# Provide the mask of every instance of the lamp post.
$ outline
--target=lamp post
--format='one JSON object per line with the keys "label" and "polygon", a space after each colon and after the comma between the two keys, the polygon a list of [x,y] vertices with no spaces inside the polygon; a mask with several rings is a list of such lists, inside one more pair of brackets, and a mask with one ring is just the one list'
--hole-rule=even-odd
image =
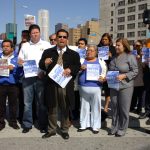
{"label": "lamp post", "polygon": [[14,0],[14,27],[13,25],[14,29],[14,31],[13,42],[15,46],[17,42],[16,29],[16,0]]}

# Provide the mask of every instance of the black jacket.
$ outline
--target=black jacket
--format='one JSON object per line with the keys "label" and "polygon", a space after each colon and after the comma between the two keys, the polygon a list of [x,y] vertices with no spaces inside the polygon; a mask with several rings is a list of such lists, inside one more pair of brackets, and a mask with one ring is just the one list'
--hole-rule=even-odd
{"label": "black jacket", "polygon": [[[80,69],[81,64],[80,63],[80,58],[78,53],[72,50],[67,47],[67,49],[65,53],[64,51],[63,58],[63,65],[64,69],[69,68],[71,70],[71,74],[73,77],[74,80],[76,76]],[[57,51],[57,47],[55,45],[55,47],[48,49],[44,51],[41,59],[39,63],[39,67],[43,70],[47,72],[45,73],[48,74],[53,68],[57,63],[57,62],[59,55]],[[46,68],[45,63],[45,59],[47,58],[52,58],[53,62]]]}
{"label": "black jacket", "polygon": [[[63,66],[65,70],[67,68],[71,69],[71,74],[73,78],[70,81],[67,85],[66,88],[66,92],[69,102],[72,108],[74,105],[75,100],[74,93],[74,80],[79,71],[81,66],[80,62],[80,58],[78,53],[72,50],[67,47],[67,49],[65,53],[64,51],[63,58]],[[44,51],[41,59],[39,63],[39,66],[41,69],[46,71],[46,85],[47,87],[49,86],[54,87],[58,87],[60,86],[51,79],[48,76],[49,73],[57,63],[57,62],[59,55],[57,51],[57,46],[54,47],[49,49],[48,49]],[[47,68],[45,65],[45,59],[47,58],[52,58],[53,62]],[[52,92],[51,94],[53,94]]]}

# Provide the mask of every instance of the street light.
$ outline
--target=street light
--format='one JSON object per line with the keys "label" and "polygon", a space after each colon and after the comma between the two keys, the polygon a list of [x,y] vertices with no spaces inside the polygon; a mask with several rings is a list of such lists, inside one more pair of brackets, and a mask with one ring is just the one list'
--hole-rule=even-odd
{"label": "street light", "polygon": [[14,0],[14,32],[13,43],[15,46],[17,42],[16,29],[16,0]]}

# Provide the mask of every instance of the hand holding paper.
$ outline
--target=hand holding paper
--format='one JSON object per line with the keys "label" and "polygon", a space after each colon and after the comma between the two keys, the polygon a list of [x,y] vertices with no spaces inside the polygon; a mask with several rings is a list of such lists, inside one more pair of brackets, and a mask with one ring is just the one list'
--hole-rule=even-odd
{"label": "hand holding paper", "polygon": [[71,72],[72,71],[68,68],[64,70],[63,75],[66,77],[70,76]]}
{"label": "hand holding paper", "polygon": [[126,75],[125,74],[121,74],[117,76],[117,80],[121,81],[125,79],[126,77]]}

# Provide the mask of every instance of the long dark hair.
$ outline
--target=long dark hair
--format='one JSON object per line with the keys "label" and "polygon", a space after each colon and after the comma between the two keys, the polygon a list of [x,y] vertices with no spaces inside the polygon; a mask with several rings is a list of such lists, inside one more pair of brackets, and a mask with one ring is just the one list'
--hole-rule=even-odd
{"label": "long dark hair", "polygon": [[100,43],[99,42],[98,46],[103,46],[102,39],[105,37],[107,37],[109,41],[109,46],[112,46],[113,44],[111,35],[108,33],[104,33],[101,38]]}

